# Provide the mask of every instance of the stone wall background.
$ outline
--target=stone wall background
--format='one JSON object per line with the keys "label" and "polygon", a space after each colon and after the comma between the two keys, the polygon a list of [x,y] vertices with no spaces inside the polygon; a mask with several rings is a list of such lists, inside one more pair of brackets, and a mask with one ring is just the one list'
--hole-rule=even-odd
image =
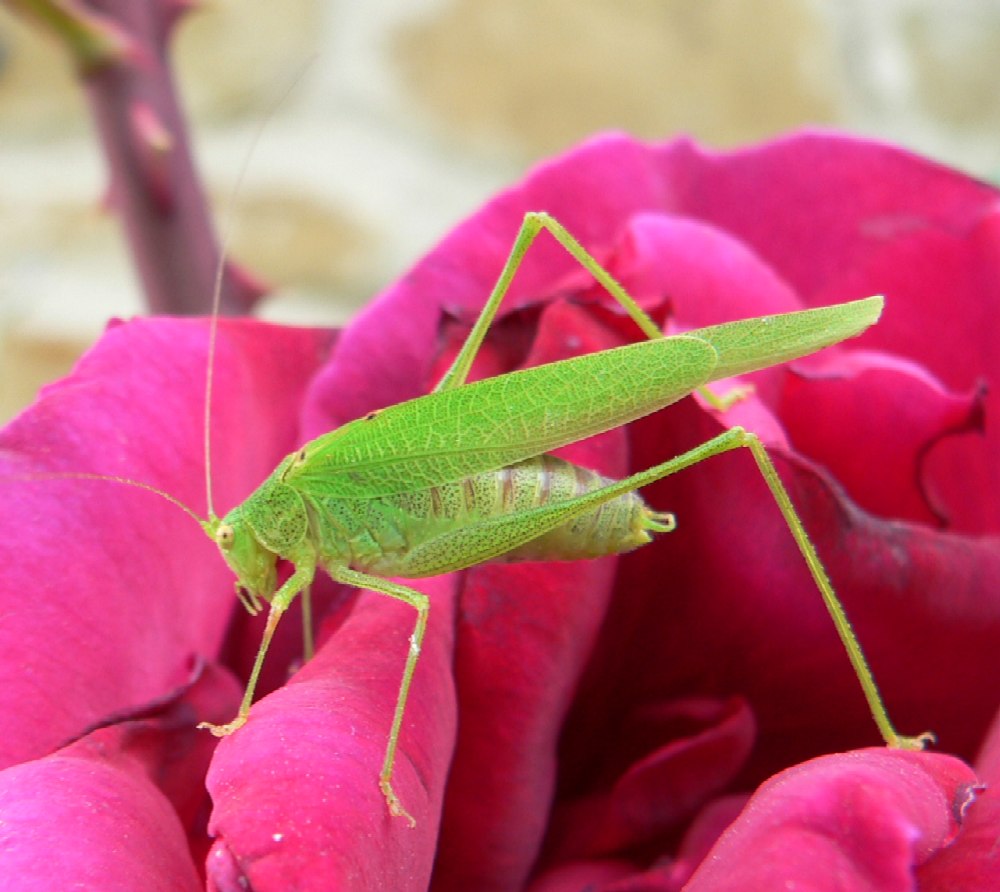
{"label": "stone wall background", "polygon": [[[173,56],[204,176],[218,210],[226,205],[258,126],[267,119],[233,209],[233,253],[278,289],[261,310],[269,318],[323,324],[341,323],[492,192],[519,177],[529,164],[601,129],[620,128],[654,140],[685,132],[714,147],[733,147],[806,125],[836,126],[892,140],[981,176],[1000,174],[1000,0],[366,0],[208,0],[180,26]],[[108,317],[143,311],[116,220],[100,209],[105,175],[82,94],[59,47],[0,8],[0,419],[28,403],[40,384],[59,376],[99,333]],[[275,100],[301,72],[288,98],[273,112]]]}

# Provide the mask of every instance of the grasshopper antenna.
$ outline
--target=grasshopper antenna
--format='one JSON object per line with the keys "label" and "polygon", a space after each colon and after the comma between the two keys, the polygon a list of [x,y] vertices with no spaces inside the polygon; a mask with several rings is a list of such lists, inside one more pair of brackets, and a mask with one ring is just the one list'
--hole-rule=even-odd
{"label": "grasshopper antenna", "polygon": [[232,190],[224,206],[220,234],[219,258],[214,278],[206,375],[203,424],[204,436],[204,456],[207,515],[210,522],[218,520],[214,507],[212,486],[211,437],[211,411],[219,314],[221,303],[221,294],[234,220],[235,203],[253,155],[266,127],[270,122],[278,109],[297,86],[314,60],[312,55],[298,70],[287,85],[271,103],[254,131],[249,147],[243,158]]}
{"label": "grasshopper antenna", "polygon": [[147,491],[157,495],[179,508],[196,521],[199,525],[204,526],[204,521],[196,512],[180,500],[166,492],[145,482],[120,476],[86,472],[39,472],[5,478],[11,480],[24,480],[29,481],[75,479],[111,482]]}

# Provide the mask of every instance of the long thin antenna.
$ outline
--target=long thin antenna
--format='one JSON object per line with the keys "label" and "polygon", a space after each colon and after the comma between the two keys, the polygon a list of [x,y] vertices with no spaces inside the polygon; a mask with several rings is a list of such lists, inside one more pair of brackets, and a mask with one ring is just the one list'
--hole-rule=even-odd
{"label": "long thin antenna", "polygon": [[220,231],[220,251],[214,284],[206,376],[203,425],[204,435],[205,477],[207,510],[210,521],[216,519],[212,489],[211,444],[211,413],[217,333],[222,287],[234,220],[235,203],[251,159],[266,127],[277,111],[301,80],[316,56],[312,56],[306,61],[269,107],[256,127],[249,146],[240,166],[235,183],[223,209]]}
{"label": "long thin antenna", "polygon": [[192,509],[175,497],[147,483],[130,478],[118,476],[87,472],[37,472],[27,474],[5,477],[4,480],[23,480],[27,481],[69,479],[95,480],[115,483],[141,489],[157,495],[179,508],[195,520],[200,526],[204,526],[204,520]]}

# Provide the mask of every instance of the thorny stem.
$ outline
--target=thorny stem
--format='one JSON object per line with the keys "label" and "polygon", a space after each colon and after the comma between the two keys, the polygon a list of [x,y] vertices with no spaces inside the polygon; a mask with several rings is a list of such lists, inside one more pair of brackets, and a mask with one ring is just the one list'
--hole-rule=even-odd
{"label": "thorny stem", "polygon": [[[109,204],[119,211],[150,312],[174,314],[208,314],[211,305],[214,276],[220,260],[220,247],[189,147],[187,132],[167,58],[167,44],[175,24],[192,3],[186,0],[30,0],[5,0],[9,7],[46,28],[64,43],[85,86],[110,169]],[[221,311],[230,314],[246,313],[266,289],[240,268],[227,263],[221,289]]]}

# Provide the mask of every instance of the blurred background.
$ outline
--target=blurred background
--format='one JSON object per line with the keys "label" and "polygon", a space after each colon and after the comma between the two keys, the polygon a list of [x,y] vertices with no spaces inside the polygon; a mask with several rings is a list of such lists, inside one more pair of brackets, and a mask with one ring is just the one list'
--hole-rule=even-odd
{"label": "blurred background", "polygon": [[[735,147],[807,125],[838,127],[890,140],[985,178],[1000,173],[1000,0],[366,0],[204,0],[177,27],[172,56],[197,158],[217,216],[227,204],[260,124],[266,122],[233,206],[232,253],[276,289],[259,310],[267,318],[312,324],[340,324],[498,188],[517,180],[529,165],[600,129],[623,129],[654,141],[685,133],[714,148]],[[82,91],[62,46],[0,5],[0,421],[30,401],[40,384],[61,376],[111,317],[143,312],[141,296],[116,218],[102,210],[107,174]]]}

